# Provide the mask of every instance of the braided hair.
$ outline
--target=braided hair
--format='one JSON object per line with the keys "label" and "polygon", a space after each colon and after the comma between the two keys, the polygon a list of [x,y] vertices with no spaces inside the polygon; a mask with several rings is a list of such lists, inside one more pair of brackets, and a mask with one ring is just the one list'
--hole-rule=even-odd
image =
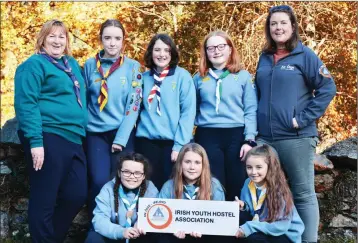
{"label": "braided hair", "polygon": [[[118,160],[117,172],[115,178],[115,182],[113,190],[114,194],[114,203],[116,218],[116,223],[119,224],[119,218],[118,214],[119,206],[119,189],[121,182],[120,174],[124,161],[134,161],[143,164],[144,172],[145,179],[144,179],[139,187],[140,191],[139,197],[143,197],[144,196],[147,189],[149,173],[150,172],[148,159],[146,158],[142,155],[138,153],[130,152],[120,157],[119,162]],[[138,203],[136,209],[138,210]]]}

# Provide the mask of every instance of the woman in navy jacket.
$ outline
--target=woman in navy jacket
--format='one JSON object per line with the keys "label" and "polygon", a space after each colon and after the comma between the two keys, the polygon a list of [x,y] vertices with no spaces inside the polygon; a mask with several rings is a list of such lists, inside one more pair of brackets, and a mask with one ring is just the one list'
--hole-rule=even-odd
{"label": "woman in navy jacket", "polygon": [[298,212],[305,225],[305,230],[303,234],[303,242],[317,242],[317,236],[319,220],[319,209],[314,187],[314,171],[313,160],[316,146],[318,141],[317,136],[316,120],[321,117],[336,93],[336,88],[330,73],[322,62],[312,50],[302,44],[299,38],[297,20],[291,7],[284,5],[271,7],[265,26],[266,43],[259,60],[255,79],[258,95],[258,137],[257,142],[260,144],[265,143],[270,145],[276,149],[288,178]]}

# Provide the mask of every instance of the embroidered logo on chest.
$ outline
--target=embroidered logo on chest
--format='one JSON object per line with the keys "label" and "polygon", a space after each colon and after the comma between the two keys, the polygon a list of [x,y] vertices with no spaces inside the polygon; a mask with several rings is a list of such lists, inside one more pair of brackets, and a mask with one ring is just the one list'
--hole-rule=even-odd
{"label": "embroidered logo on chest", "polygon": [[294,71],[295,67],[288,64],[285,66],[286,65],[282,65],[280,69],[282,70],[293,71]]}
{"label": "embroidered logo on chest", "polygon": [[202,81],[202,82],[206,82],[210,80],[210,78],[211,77],[207,76],[203,78]]}

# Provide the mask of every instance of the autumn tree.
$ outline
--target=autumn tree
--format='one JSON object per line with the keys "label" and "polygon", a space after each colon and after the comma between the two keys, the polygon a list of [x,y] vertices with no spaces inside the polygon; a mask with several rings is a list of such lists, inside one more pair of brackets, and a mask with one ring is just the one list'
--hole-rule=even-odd
{"label": "autumn tree", "polygon": [[109,18],[115,18],[120,20],[126,29],[125,46],[125,54],[141,62],[148,43],[152,36],[159,32],[165,32],[172,36],[180,51],[180,65],[193,73],[197,70],[199,59],[199,46],[206,34],[213,30],[220,29],[227,31],[232,37],[246,67],[254,75],[260,52],[264,42],[264,24],[268,11],[271,6],[282,4],[288,4],[292,6],[298,18],[300,35],[303,43],[313,49],[326,65],[334,77],[338,90],[337,95],[324,115],[319,121],[318,125],[323,147],[356,134],[356,99],[357,95],[356,82],[357,49],[356,34],[356,16],[357,3],[353,2],[1,2],[1,124],[14,116],[13,101],[14,84],[13,80],[16,67],[33,53],[37,33],[45,21],[56,18],[65,22],[70,30],[73,55],[81,65],[90,57],[100,50],[99,33],[100,24]]}

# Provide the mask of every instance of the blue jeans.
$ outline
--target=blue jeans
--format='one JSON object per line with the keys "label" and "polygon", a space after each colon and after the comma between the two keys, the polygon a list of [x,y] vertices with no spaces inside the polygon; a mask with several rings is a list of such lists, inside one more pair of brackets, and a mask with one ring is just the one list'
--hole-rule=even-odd
{"label": "blue jeans", "polygon": [[310,137],[306,138],[302,138],[273,141],[268,141],[258,137],[257,144],[267,144],[273,147],[276,151],[279,157],[281,164],[286,175],[292,192],[295,205],[300,216],[305,226],[305,230],[302,236],[302,242],[317,242],[319,219],[319,210],[318,201],[315,193],[314,178],[314,163],[313,163],[315,151],[318,140],[316,137]]}

